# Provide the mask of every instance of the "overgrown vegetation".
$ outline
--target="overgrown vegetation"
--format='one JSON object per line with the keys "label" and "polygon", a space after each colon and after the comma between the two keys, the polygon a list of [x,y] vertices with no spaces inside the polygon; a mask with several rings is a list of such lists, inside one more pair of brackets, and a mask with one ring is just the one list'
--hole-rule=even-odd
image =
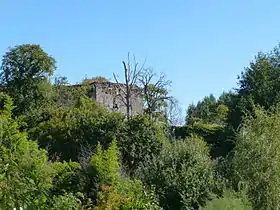
{"label": "overgrown vegetation", "polygon": [[[182,117],[176,109],[175,99],[169,95],[168,89],[171,83],[163,75],[157,76],[154,71],[129,60],[123,62],[125,80],[124,85],[115,74],[115,81],[123,95],[125,113],[113,112],[92,100],[93,83],[110,83],[107,79],[99,76],[83,80],[80,85],[70,85],[65,77],[55,78],[53,84],[51,79],[56,68],[55,59],[50,56],[38,45],[17,45],[9,49],[2,59],[0,78],[0,209],[73,209],[94,209],[98,210],[129,209],[201,209],[205,210],[216,209],[263,209],[268,210],[280,209],[280,108],[279,99],[280,85],[280,47],[276,46],[271,52],[259,54],[241,74],[237,88],[216,98],[211,94],[201,101],[186,108],[187,115],[184,125],[179,126],[171,123],[178,122],[174,117]],[[144,100],[143,114],[133,115],[130,98],[137,84]]]}

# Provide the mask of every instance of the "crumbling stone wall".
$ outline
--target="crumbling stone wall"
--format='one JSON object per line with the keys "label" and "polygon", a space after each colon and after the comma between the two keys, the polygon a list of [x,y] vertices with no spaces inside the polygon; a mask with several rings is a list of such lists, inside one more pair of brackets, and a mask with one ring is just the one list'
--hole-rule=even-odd
{"label": "crumbling stone wall", "polygon": [[[102,104],[105,107],[112,111],[120,112],[124,114],[126,114],[126,107],[124,103],[123,104],[122,95],[124,98],[124,95],[120,88],[124,88],[124,86],[120,86],[119,84],[113,83],[107,82],[109,83],[93,83],[94,89],[93,100],[94,100],[98,103]],[[141,96],[140,91],[137,87],[132,91],[131,102],[131,111],[132,115],[141,114],[143,113],[143,108],[144,104],[142,94]]]}

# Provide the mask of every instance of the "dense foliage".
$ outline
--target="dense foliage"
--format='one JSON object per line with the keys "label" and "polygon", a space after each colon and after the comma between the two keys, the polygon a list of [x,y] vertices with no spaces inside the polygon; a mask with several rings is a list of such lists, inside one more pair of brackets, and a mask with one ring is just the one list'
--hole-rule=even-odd
{"label": "dense foliage", "polygon": [[242,196],[242,194],[239,195],[239,194],[231,192],[232,191],[227,191],[222,197],[216,198],[210,201],[208,201],[206,205],[203,209],[204,210],[252,210],[252,208],[251,204],[247,199],[246,197]]}
{"label": "dense foliage", "polygon": [[139,85],[142,91],[144,102],[144,114],[126,117],[125,114],[113,112],[92,100],[92,94],[94,90],[92,83],[109,83],[108,79],[99,76],[83,80],[80,85],[70,85],[65,77],[55,78],[52,83],[51,77],[56,69],[54,58],[49,55],[38,45],[25,44],[11,47],[2,58],[0,77],[0,209],[67,209],[93,209],[97,210],[134,209],[201,209],[205,210],[216,209],[266,209],[280,209],[280,193],[279,189],[280,179],[280,94],[280,46],[276,46],[270,53],[259,53],[239,77],[238,87],[231,91],[222,93],[218,98],[211,93],[196,104],[191,104],[186,110],[187,114],[185,124],[180,126],[170,125],[177,120],[169,117],[179,116],[174,107],[168,107],[176,100],[168,94],[169,81],[162,76],[155,80],[153,71],[137,71],[133,78],[133,85]]}
{"label": "dense foliage", "polygon": [[82,96],[74,106],[62,107],[51,106],[46,114],[48,115],[44,121],[38,123],[36,126],[29,129],[29,134],[32,139],[37,140],[40,145],[44,148],[49,148],[48,150],[50,155],[56,155],[63,160],[72,160],[77,161],[83,150],[86,147],[94,148],[99,141],[104,146],[108,146],[109,143],[117,137],[120,130],[123,126],[123,117],[118,113],[111,113],[90,100],[89,98],[83,98]]}
{"label": "dense foliage", "polygon": [[219,186],[223,183],[218,183],[218,178],[215,173],[214,164],[209,155],[209,150],[206,144],[202,139],[193,137],[183,140],[166,143],[162,149],[161,154],[150,161],[144,164],[142,169],[139,173],[142,177],[143,181],[149,185],[155,186],[156,191],[159,196],[160,201],[165,209],[196,209],[203,204],[212,197],[212,193],[219,192]]}
{"label": "dense foliage", "polygon": [[2,72],[0,74],[0,82],[5,88],[16,103],[15,111],[20,114],[21,114],[29,110],[35,106],[39,106],[47,100],[50,96],[50,85],[49,78],[53,75],[55,68],[55,60],[41,49],[40,45],[31,45],[28,44],[24,45],[20,45],[12,48],[3,56],[1,68]]}
{"label": "dense foliage", "polygon": [[32,141],[28,141],[26,132],[19,132],[20,123],[21,123],[19,119],[13,119],[12,116],[13,105],[12,100],[9,96],[1,94],[0,130],[1,134],[1,140],[0,151],[1,157],[0,166],[1,164],[0,183],[1,188],[0,197],[0,203],[1,209],[4,209],[23,206],[24,207],[35,208],[45,203],[47,198],[48,191],[52,185],[52,177],[55,172],[48,161],[48,159],[46,151],[39,149],[37,143]]}
{"label": "dense foliage", "polygon": [[233,173],[232,180],[234,184],[242,183],[248,191],[248,195],[251,199],[256,209],[280,209],[280,188],[279,190],[280,175],[279,171],[280,167],[280,123],[280,115],[279,110],[272,114],[261,110],[255,110],[255,118],[246,119],[242,128],[237,136],[237,140],[233,158],[232,161],[232,167]]}

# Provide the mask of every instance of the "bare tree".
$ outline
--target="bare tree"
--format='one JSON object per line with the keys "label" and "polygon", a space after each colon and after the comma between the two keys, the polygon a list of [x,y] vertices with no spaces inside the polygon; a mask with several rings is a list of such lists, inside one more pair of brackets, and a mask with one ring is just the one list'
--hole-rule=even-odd
{"label": "bare tree", "polygon": [[170,125],[176,126],[183,125],[184,123],[184,118],[181,107],[180,107],[177,99],[173,98],[168,101],[168,105],[165,110],[165,114],[167,121]]}
{"label": "bare tree", "polygon": [[125,106],[126,108],[126,116],[128,120],[130,119],[132,114],[131,97],[131,96],[136,93],[133,93],[134,90],[138,91],[137,82],[138,84],[138,79],[144,67],[144,62],[142,66],[139,66],[139,64],[136,60],[135,55],[132,64],[130,60],[130,55],[128,52],[128,57],[127,62],[123,61],[122,61],[124,72],[124,82],[123,84],[119,82],[118,76],[114,73],[113,75],[116,82],[119,86],[119,91],[120,89],[121,93],[119,93],[120,99]]}
{"label": "bare tree", "polygon": [[170,101],[172,97],[168,96],[168,87],[170,87],[171,83],[171,81],[167,80],[166,79],[164,74],[160,74],[158,78],[157,75],[152,69],[144,69],[139,77],[139,80],[142,86],[144,98],[146,109],[146,113],[150,115],[150,116],[155,112],[166,106],[169,99]]}

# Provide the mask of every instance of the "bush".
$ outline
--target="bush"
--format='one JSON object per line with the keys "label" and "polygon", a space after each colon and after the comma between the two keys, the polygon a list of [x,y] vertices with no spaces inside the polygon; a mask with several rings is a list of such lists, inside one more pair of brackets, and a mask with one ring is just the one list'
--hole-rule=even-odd
{"label": "bush", "polygon": [[48,159],[46,150],[38,149],[36,142],[28,141],[27,138],[27,133],[19,131],[21,122],[19,119],[13,119],[12,115],[13,105],[11,98],[6,95],[1,94],[0,97],[0,173],[0,209],[13,209],[14,207],[32,208],[37,209],[41,206],[45,205],[47,201],[49,189],[52,187],[52,180],[54,173],[50,163],[46,160]]}
{"label": "bush", "polygon": [[70,193],[66,193],[68,194],[56,196],[54,197],[52,203],[53,201],[52,208],[50,209],[55,210],[64,210],[79,209],[77,208],[81,206],[81,201],[76,197],[72,194]]}
{"label": "bush", "polygon": [[226,192],[223,197],[219,198],[216,198],[212,200],[207,202],[204,208],[201,209],[203,210],[252,210],[252,206],[250,204],[246,199],[239,197],[234,193],[230,192]]}
{"label": "bush", "polygon": [[143,185],[141,181],[137,180],[135,180],[123,179],[121,183],[117,186],[118,190],[123,197],[125,198],[125,202],[121,205],[121,209],[143,209],[152,210],[161,209],[159,206],[156,196],[154,193],[153,189],[146,189]]}
{"label": "bush", "polygon": [[191,137],[193,135],[199,136],[203,138],[207,143],[210,148],[210,153],[212,157],[214,157],[225,156],[228,152],[228,147],[230,147],[230,143],[226,141],[228,137],[226,132],[227,132],[224,125],[216,124],[207,124],[199,122],[195,122],[195,123],[189,125],[183,126],[178,126],[174,127],[174,134],[177,139],[183,139],[187,137]]}
{"label": "bush", "polygon": [[65,193],[76,193],[82,190],[83,184],[82,182],[81,184],[82,177],[83,175],[81,171],[81,167],[79,163],[74,162],[70,161],[71,162],[62,161],[64,162],[55,162],[53,163],[53,167],[55,170],[55,176],[53,182],[53,191],[52,189],[53,194],[58,195],[62,195]]}
{"label": "bush", "polygon": [[103,150],[100,144],[97,145],[96,151],[91,160],[90,163],[93,168],[93,171],[99,183],[103,185],[114,185],[118,183],[120,179],[120,170],[119,155],[115,140],[113,141],[107,150]]}
{"label": "bush", "polygon": [[96,210],[117,210],[121,206],[124,201],[124,199],[118,192],[114,186],[102,186],[97,199],[97,203],[95,207]]}
{"label": "bush", "polygon": [[142,184],[139,180],[128,180],[122,179],[118,185],[114,186],[102,186],[98,194],[97,204],[98,205],[94,208],[98,210],[123,209],[121,210],[138,209],[157,210],[161,209],[153,192],[146,190]]}
{"label": "bush", "polygon": [[216,177],[214,169],[214,164],[210,158],[209,154],[209,150],[205,142],[198,138],[193,137],[180,141],[175,141],[165,145],[160,155],[148,163],[142,165],[142,169],[138,171],[139,177],[149,186],[155,185],[156,193],[159,195],[160,203],[165,209],[196,209],[205,203],[218,188]]}
{"label": "bush", "polygon": [[107,147],[118,135],[123,127],[123,117],[118,113],[111,113],[104,108],[91,101],[89,98],[81,98],[78,104],[73,107],[60,107],[58,108],[54,106],[50,111],[48,119],[29,130],[29,134],[33,139],[38,140],[40,146],[44,148],[48,149],[50,155],[59,156],[63,160],[69,161],[67,160],[77,161],[81,153],[81,147],[89,147],[92,149],[96,148],[98,141],[103,146]]}
{"label": "bush", "polygon": [[248,197],[252,202],[255,209],[280,209],[280,149],[280,113],[277,109],[275,113],[269,113],[260,109],[256,109],[253,117],[247,117],[242,128],[237,136],[237,140],[232,163],[233,172],[231,177],[235,187],[243,185],[248,192]]}
{"label": "bush", "polygon": [[98,190],[97,199],[97,205],[94,209],[141,209],[146,206],[151,205],[152,209],[157,205],[153,203],[155,199],[145,192],[141,182],[136,180],[131,180],[121,176],[118,150],[115,141],[113,141],[107,150],[103,150],[100,144],[98,145],[95,153],[92,157],[90,162],[91,168],[90,174],[93,182],[98,183],[97,190]]}
{"label": "bush", "polygon": [[118,143],[122,156],[122,161],[128,169],[127,171],[133,176],[135,170],[144,162],[150,159],[154,156],[158,155],[162,147],[162,143],[164,140],[166,138],[162,128],[157,124],[144,115],[139,115],[134,117],[130,120],[126,122],[125,132],[124,132],[122,137]]}

